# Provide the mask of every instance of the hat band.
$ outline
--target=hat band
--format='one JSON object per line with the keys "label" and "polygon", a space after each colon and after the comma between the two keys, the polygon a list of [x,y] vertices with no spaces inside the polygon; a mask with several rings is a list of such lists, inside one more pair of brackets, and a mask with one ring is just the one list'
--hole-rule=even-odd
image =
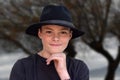
{"label": "hat band", "polygon": [[70,22],[62,20],[48,20],[46,21],[42,21],[39,23],[44,24],[56,24],[65,26],[69,27],[74,28],[74,25]]}

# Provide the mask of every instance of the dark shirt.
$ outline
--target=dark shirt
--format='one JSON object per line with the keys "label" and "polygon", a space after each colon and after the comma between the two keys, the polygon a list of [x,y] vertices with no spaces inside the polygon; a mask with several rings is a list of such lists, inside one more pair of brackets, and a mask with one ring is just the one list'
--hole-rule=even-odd
{"label": "dark shirt", "polygon": [[[48,65],[46,65],[46,59],[42,57],[37,54],[33,54],[35,55],[29,56],[29,57],[18,60],[14,65],[11,72],[10,79],[11,80],[60,80],[60,77],[58,75],[56,70],[54,66],[54,62],[53,61]],[[69,74],[71,78],[71,80],[89,80],[89,71],[87,66],[83,61],[67,57],[66,59],[67,65],[67,69]]]}

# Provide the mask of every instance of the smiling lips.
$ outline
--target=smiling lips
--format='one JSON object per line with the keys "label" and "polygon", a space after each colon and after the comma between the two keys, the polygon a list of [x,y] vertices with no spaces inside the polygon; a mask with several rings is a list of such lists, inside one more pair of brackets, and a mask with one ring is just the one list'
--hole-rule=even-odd
{"label": "smiling lips", "polygon": [[52,46],[58,47],[62,45],[60,44],[49,44]]}

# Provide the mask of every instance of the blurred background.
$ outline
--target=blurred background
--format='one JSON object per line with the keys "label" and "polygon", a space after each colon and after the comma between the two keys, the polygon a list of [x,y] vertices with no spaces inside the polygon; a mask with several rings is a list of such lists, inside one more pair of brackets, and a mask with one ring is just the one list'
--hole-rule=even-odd
{"label": "blurred background", "polygon": [[66,6],[71,12],[73,19],[73,21],[78,29],[85,31],[85,35],[81,37],[71,41],[70,44],[66,50],[68,53],[67,55],[75,58],[83,60],[88,66],[90,70],[90,80],[120,80],[120,0],[0,0],[0,80],[8,80],[9,78],[10,72],[14,64],[18,59],[29,56],[30,55],[38,52],[42,48],[41,41],[35,37],[30,36],[25,34],[25,30],[28,26],[29,25],[33,23],[39,22],[39,17],[44,6],[50,4],[61,4]]}

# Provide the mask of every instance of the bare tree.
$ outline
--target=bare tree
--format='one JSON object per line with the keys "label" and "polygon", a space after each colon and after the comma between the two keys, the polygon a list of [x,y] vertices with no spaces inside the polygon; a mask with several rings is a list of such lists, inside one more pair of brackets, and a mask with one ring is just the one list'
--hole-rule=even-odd
{"label": "bare tree", "polygon": [[[105,78],[105,80],[114,80],[115,74],[115,72],[119,65],[120,61],[120,44],[119,47],[117,57],[114,59],[110,54],[104,47],[103,43],[106,36],[106,34],[111,33],[113,34],[114,33],[118,38],[120,42],[120,32],[119,34],[120,28],[118,26],[120,25],[120,21],[119,23],[120,17],[115,18],[111,20],[110,15],[115,15],[114,11],[112,11],[111,5],[113,4],[113,0],[76,0],[74,1],[64,0],[64,4],[68,6],[68,7],[74,15],[73,17],[75,18],[76,26],[78,26],[78,29],[80,25],[82,29],[84,29],[86,33],[86,34],[82,39],[84,42],[85,43],[92,49],[100,54],[101,54],[107,59],[108,63],[108,69],[107,74]],[[110,25],[109,24],[115,25],[111,27],[111,25]],[[115,20],[118,19],[117,21]],[[85,27],[82,27],[83,26]]]}

